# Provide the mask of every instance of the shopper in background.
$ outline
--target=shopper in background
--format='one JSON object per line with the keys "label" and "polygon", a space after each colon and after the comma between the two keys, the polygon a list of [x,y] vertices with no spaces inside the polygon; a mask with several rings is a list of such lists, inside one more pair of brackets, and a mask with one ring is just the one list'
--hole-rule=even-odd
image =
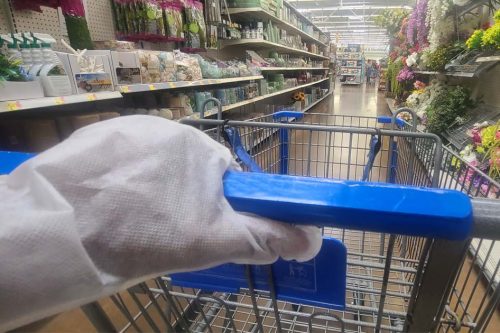
{"label": "shopper in background", "polygon": [[369,84],[370,84],[370,81],[372,73],[372,64],[370,60],[368,60],[366,66],[366,83]]}
{"label": "shopper in background", "polygon": [[226,170],[239,169],[229,150],[194,128],[156,117],[142,116],[128,116],[97,123],[80,129],[62,143],[24,163],[9,175],[0,177],[0,196],[2,200],[0,212],[0,331],[8,330],[98,299],[161,274],[202,269],[225,263],[265,264],[274,262],[279,257],[304,261],[314,258],[321,246],[321,234],[319,228],[288,225],[235,212],[224,197],[222,179]]}

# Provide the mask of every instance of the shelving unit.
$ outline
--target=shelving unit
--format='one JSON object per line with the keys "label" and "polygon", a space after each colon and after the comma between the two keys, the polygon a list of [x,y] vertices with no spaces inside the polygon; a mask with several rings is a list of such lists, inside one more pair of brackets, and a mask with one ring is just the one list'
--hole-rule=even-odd
{"label": "shelving unit", "polygon": [[271,72],[275,71],[279,72],[290,71],[303,71],[322,70],[329,70],[329,68],[325,67],[317,67],[313,68],[303,67],[263,67],[259,70],[261,70],[261,72]]}
{"label": "shelving unit", "polygon": [[338,50],[337,55],[337,59],[339,62],[340,67],[340,71],[339,75],[344,77],[345,80],[341,80],[341,84],[346,85],[358,85],[364,82],[364,59],[363,54],[361,51],[361,45],[356,44],[354,45],[349,45],[346,47]]}
{"label": "shelving unit", "polygon": [[47,97],[32,99],[4,101],[0,103],[0,113],[39,108],[52,107],[71,104],[84,103],[122,98],[121,92],[116,91],[110,92],[100,92],[84,94],[64,96],[54,97]]}
{"label": "shelving unit", "polygon": [[328,46],[327,45],[295,26],[279,18],[259,7],[252,7],[250,8],[228,8],[228,13],[232,16],[234,16],[239,19],[245,21],[258,19],[266,21],[271,21],[279,27],[292,33],[300,35],[304,40],[316,43],[324,47]]}
{"label": "shelving unit", "polygon": [[320,59],[330,59],[326,56],[320,55],[303,50],[275,43],[262,39],[237,39],[235,40],[222,40],[220,43],[221,50],[228,47],[239,46],[248,46],[249,48],[256,49],[269,48],[274,50],[288,53],[292,54],[296,54]]}
{"label": "shelving unit", "polygon": [[[232,110],[236,108],[254,103],[263,100],[276,96],[280,95],[300,89],[314,85],[319,84],[328,80],[330,78],[325,78],[320,80],[301,85],[294,87],[285,89],[272,93],[246,100],[236,103],[227,105],[222,107],[222,111],[225,112]],[[203,116],[208,117],[217,114],[217,110],[210,110]],[[188,117],[191,119],[199,119],[199,114],[195,114]]]}
{"label": "shelving unit", "polygon": [[264,77],[260,75],[256,75],[258,76],[241,77],[218,79],[206,79],[195,81],[185,81],[167,82],[147,84],[123,85],[119,86],[120,93],[132,93],[148,91],[163,90],[168,90],[182,88],[186,88],[213,85],[226,84],[240,82],[259,80]]}

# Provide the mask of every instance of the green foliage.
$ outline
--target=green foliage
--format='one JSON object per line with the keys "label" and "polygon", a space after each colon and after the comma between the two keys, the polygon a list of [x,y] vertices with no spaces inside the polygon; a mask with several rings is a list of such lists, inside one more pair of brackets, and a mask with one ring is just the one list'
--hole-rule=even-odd
{"label": "green foliage", "polygon": [[495,24],[485,31],[482,37],[482,44],[485,48],[500,49],[500,22],[495,23]]}
{"label": "green foliage", "polygon": [[410,12],[404,9],[385,9],[379,15],[374,18],[374,23],[378,26],[386,29],[390,35],[396,35],[400,30],[402,23],[403,19],[407,17]]}
{"label": "green foliage", "polygon": [[5,55],[0,54],[0,81],[24,81],[24,78],[21,74],[19,65],[22,63],[19,61],[13,61],[9,60]]}
{"label": "green foliage", "polygon": [[401,58],[399,58],[393,62],[391,60],[388,64],[388,67],[386,75],[389,80],[390,84],[390,88],[391,92],[395,94],[397,98],[398,97],[402,95],[404,91],[404,86],[397,80],[397,76],[399,72],[403,69],[404,65]]}
{"label": "green foliage", "polygon": [[85,17],[78,17],[70,15],[64,15],[68,33],[69,38],[71,46],[75,49],[81,49],[79,50],[88,49],[93,49],[93,44]]}
{"label": "green foliage", "polygon": [[442,134],[455,121],[457,117],[462,117],[466,115],[467,110],[473,107],[475,103],[470,97],[470,93],[466,88],[459,86],[452,87],[448,86],[437,94],[427,109],[427,130],[436,134]]}
{"label": "green foliage", "polygon": [[475,30],[474,32],[469,38],[466,42],[466,45],[468,49],[480,49],[482,45],[482,40],[484,32],[483,30]]}
{"label": "green foliage", "polygon": [[494,15],[494,19],[496,23],[500,23],[500,9],[496,11]]}
{"label": "green foliage", "polygon": [[456,44],[454,45],[447,45],[439,46],[434,52],[426,51],[425,60],[425,64],[427,69],[433,71],[443,71],[447,63],[456,56],[464,50],[464,46],[461,44]]}

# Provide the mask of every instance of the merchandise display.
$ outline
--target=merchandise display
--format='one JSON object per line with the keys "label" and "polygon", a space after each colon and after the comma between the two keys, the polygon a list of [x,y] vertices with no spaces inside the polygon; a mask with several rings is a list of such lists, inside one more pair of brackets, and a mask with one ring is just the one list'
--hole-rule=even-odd
{"label": "merchandise display", "polygon": [[[500,60],[500,36],[498,28],[500,23],[500,9],[488,10],[489,15],[477,16],[457,16],[451,3],[437,0],[419,0],[412,12],[398,12],[398,15],[386,15],[386,20],[378,24],[399,26],[401,29],[393,29],[393,48],[390,54],[386,77],[388,81],[389,95],[395,98],[396,105],[406,106],[414,110],[419,118],[419,129],[437,134],[454,149],[458,152],[465,162],[453,160],[454,172],[463,167],[463,163],[480,170],[493,180],[500,180],[498,169],[498,148],[500,142],[498,102],[492,95],[484,99],[482,95],[488,86],[499,87],[498,75],[490,74]],[[490,181],[471,177],[472,173],[467,172],[460,175],[458,181],[467,183],[473,188],[489,196],[496,196],[497,188],[491,188]],[[400,116],[406,120],[410,119],[410,114],[404,113]],[[476,7],[471,7],[472,13],[477,13]],[[482,82],[483,78],[493,81]]]}
{"label": "merchandise display", "polygon": [[0,285],[7,287],[6,301],[0,301],[0,331],[165,332],[277,333],[310,332],[498,332],[500,325],[500,205],[500,0],[339,0],[7,0],[0,3],[0,191],[4,204],[0,213],[0,268]]}
{"label": "merchandise display", "polygon": [[337,49],[337,59],[339,70],[338,75],[339,73],[341,84],[353,84],[358,85],[364,83],[365,69],[365,64],[364,57],[363,53],[361,49],[361,45],[349,45],[346,47]]}
{"label": "merchandise display", "polygon": [[[18,110],[35,108],[37,104],[47,106],[79,104],[84,99],[95,101],[120,98],[113,90],[125,95],[137,92],[177,89],[188,89],[192,101],[202,101],[209,97],[219,97],[226,111],[258,100],[270,98],[307,85],[324,84],[328,68],[324,68],[325,43],[329,41],[315,26],[287,3],[277,2],[261,8],[274,13],[272,17],[232,14],[233,10],[238,8],[238,3],[229,3],[229,9],[221,10],[221,4],[216,1],[209,1],[204,4],[197,1],[175,1],[171,2],[143,0],[137,1],[117,0],[111,2],[118,40],[95,41],[96,50],[76,50],[65,43],[68,53],[51,51],[48,46],[56,40],[43,41],[40,34],[31,32],[12,35],[2,35],[1,42],[8,46],[4,52],[17,70],[18,78],[10,76],[5,88],[0,89],[0,97],[5,91],[4,104],[0,106],[0,110]],[[207,48],[218,48],[218,41],[262,40],[270,43],[268,47],[254,51],[250,45],[241,49],[240,55],[234,55],[227,61],[210,54],[186,54]],[[54,80],[55,67],[67,76],[57,74],[70,83],[60,86],[67,91],[45,88],[45,81]],[[155,50],[155,45],[160,42],[171,43],[165,51]],[[43,80],[31,80],[33,73],[43,73]],[[20,84],[28,88],[13,94]],[[151,106],[145,109],[161,111],[162,107]],[[199,105],[194,102],[191,108],[199,113]],[[58,65],[50,63],[49,57],[57,58]],[[282,46],[277,51],[271,50],[274,44]],[[44,95],[55,99],[40,100]],[[209,89],[204,88],[205,84],[214,87]],[[260,72],[268,73],[263,77]]]}

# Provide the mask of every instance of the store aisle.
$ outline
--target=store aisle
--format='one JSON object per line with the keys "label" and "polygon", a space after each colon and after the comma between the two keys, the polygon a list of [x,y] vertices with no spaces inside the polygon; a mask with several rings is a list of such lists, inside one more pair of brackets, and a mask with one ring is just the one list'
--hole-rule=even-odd
{"label": "store aisle", "polygon": [[367,85],[366,83],[359,85],[342,85],[337,80],[335,87],[333,101],[333,113],[336,114],[358,116],[375,116],[388,113],[388,108],[383,93],[379,93],[376,85]]}

